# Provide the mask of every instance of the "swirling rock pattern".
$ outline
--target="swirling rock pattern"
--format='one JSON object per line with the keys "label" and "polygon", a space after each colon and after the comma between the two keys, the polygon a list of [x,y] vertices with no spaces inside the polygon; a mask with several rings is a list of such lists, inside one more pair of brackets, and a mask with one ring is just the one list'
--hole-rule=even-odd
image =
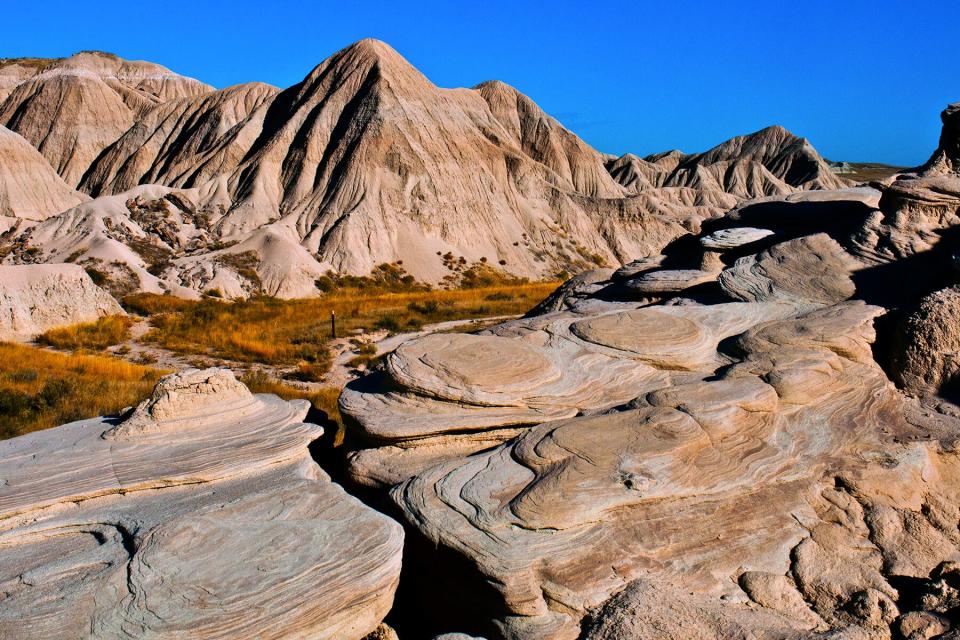
{"label": "swirling rock pattern", "polygon": [[[890,310],[869,302],[873,293],[857,288],[876,264],[863,259],[850,229],[874,214],[878,191],[861,188],[765,208],[792,212],[771,227],[705,229],[701,237],[665,246],[661,255],[584,286],[561,288],[540,314],[494,327],[478,337],[436,337],[395,355],[384,372],[344,394],[344,407],[367,446],[354,454],[354,474],[390,488],[390,497],[427,546],[458,569],[456,581],[431,594],[463,613],[464,629],[491,638],[687,638],[925,637],[950,630],[953,597],[944,574],[960,551],[960,420],[907,397],[892,384],[876,360],[878,319]],[[626,282],[668,265],[674,273],[705,261],[696,250],[721,257],[720,290],[639,300]],[[940,292],[912,333],[914,377],[927,368],[952,381],[949,354],[951,309]],[[841,222],[810,234],[837,207]],[[820,213],[805,223],[790,206]]]}
{"label": "swirling rock pattern", "polygon": [[774,303],[731,303],[710,309],[696,306],[640,308],[613,303],[595,305],[586,317],[569,310],[509,323],[480,335],[442,334],[409,341],[388,357],[384,372],[348,386],[340,397],[340,408],[364,446],[349,455],[352,479],[364,485],[385,486],[396,484],[430,465],[494,446],[515,436],[538,423],[602,411],[629,402],[645,389],[657,389],[713,370],[732,361],[716,351],[719,342],[754,325],[791,314],[793,306]]}
{"label": "swirling rock pattern", "polygon": [[[862,620],[847,615],[843,605],[868,587],[892,601],[897,596],[875,560],[852,553],[858,544],[828,532],[845,525],[870,540],[865,528],[835,523],[829,512],[842,489],[834,488],[831,473],[853,478],[876,472],[876,460],[884,459],[884,480],[864,482],[863,494],[883,493],[890,482],[907,483],[917,475],[929,474],[923,490],[947,496],[954,491],[945,480],[959,469],[937,446],[895,444],[893,438],[908,438],[916,430],[905,418],[903,400],[871,358],[872,319],[883,310],[856,301],[808,311],[794,307],[794,314],[741,330],[723,356],[733,361],[711,377],[705,374],[643,393],[621,409],[601,414],[545,423],[490,451],[436,465],[392,489],[391,495],[410,520],[431,542],[465,555],[478,567],[479,579],[495,585],[506,613],[494,617],[497,637],[576,638],[582,617],[646,574],[677,583],[696,596],[680,606],[689,615],[705,616],[695,602],[728,603],[726,624],[798,634]],[[743,610],[748,601],[770,609],[760,616]],[[910,575],[926,573],[934,567],[925,561],[910,569]],[[667,331],[671,339],[694,338],[690,331]],[[943,535],[958,536],[945,524],[931,526]],[[854,545],[841,562],[836,546]],[[901,525],[891,524],[891,539],[903,536]],[[872,498],[864,498],[860,517],[873,506]],[[824,579],[825,562],[830,564],[837,576]],[[647,614],[660,620],[670,611],[666,608]],[[946,545],[933,554],[951,554],[955,547]],[[813,547],[822,536],[829,552]],[[936,478],[942,464],[951,470]]]}
{"label": "swirling rock pattern", "polygon": [[399,573],[403,534],[398,524],[359,503],[334,484],[311,460],[306,446],[323,432],[320,427],[302,422],[309,406],[303,401],[285,402],[273,396],[253,395],[226,370],[193,370],[163,378],[152,396],[124,423],[101,418],[73,423],[0,443],[0,592],[0,637],[19,637],[28,628],[30,637],[360,638],[374,629],[390,608]]}
{"label": "swirling rock pattern", "polygon": [[810,304],[832,304],[846,299],[854,295],[855,287],[849,276],[852,265],[852,259],[837,242],[825,234],[815,234],[780,243],[756,255],[740,258],[733,267],[721,273],[719,280],[722,288],[733,298],[746,301],[804,301]]}

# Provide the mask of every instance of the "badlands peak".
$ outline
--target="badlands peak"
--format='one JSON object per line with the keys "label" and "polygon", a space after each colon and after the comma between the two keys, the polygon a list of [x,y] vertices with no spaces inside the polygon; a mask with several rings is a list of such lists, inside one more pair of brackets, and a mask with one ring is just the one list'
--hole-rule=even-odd
{"label": "badlands peak", "polygon": [[[544,278],[603,265],[616,266],[650,252],[748,199],[844,185],[807,142],[778,127],[736,138],[705,153],[612,158],[595,150],[518,90],[497,80],[455,90],[437,87],[389,45],[367,38],[334,53],[285,91],[255,82],[215,91],[163,69],[99,54],[83,54],[33,70],[17,66],[23,76],[0,106],[0,123],[33,145],[67,184],[96,199],[4,239],[15,246],[4,261],[101,260],[136,275],[135,289],[195,296],[214,288],[231,297],[262,291],[294,296],[316,295],[315,280],[328,271],[366,276],[380,264],[399,262],[415,278],[428,283],[455,282],[470,266],[487,265],[514,276]],[[240,252],[257,277],[230,269]],[[34,190],[39,194],[55,189],[39,171]]]}
{"label": "badlands peak", "polygon": [[61,60],[34,61],[32,65],[12,62],[12,75],[4,75],[0,106],[0,124],[19,134],[37,148],[70,187],[76,187],[87,169],[106,147],[116,140],[152,107],[177,97],[195,97],[211,91],[211,87],[193,79],[180,76],[159,65],[139,61],[129,62],[109,53],[83,52]]}

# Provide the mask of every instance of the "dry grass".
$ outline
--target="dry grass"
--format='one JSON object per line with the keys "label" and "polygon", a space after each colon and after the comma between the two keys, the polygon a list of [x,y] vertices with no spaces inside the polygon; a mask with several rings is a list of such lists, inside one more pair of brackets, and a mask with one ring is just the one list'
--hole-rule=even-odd
{"label": "dry grass", "polygon": [[130,363],[111,357],[96,355],[67,355],[23,345],[0,343],[0,438],[7,438],[81,419],[113,414],[146,398],[163,372],[155,369]]}
{"label": "dry grass", "polygon": [[[388,292],[378,291],[369,292],[338,288],[322,298],[283,300],[267,297],[255,297],[244,301],[230,302],[212,299],[177,304],[177,308],[151,315],[152,330],[142,339],[181,354],[197,354],[244,362],[257,362],[274,365],[295,365],[308,373],[300,379],[318,380],[328,368],[330,359],[327,343],[331,337],[330,316],[335,311],[338,336],[344,336],[360,330],[384,329],[392,333],[417,330],[425,324],[444,321],[525,313],[556,288],[556,282],[523,283],[453,290]],[[141,296],[136,298],[136,305],[144,309],[164,308],[168,303],[165,296]],[[130,306],[131,298],[124,300]]]}
{"label": "dry grass", "polygon": [[37,343],[47,345],[59,349],[72,350],[86,349],[91,350],[101,350],[128,340],[130,336],[130,328],[133,322],[130,318],[120,315],[114,315],[101,318],[94,322],[77,324],[53,329],[42,334],[35,339]]}

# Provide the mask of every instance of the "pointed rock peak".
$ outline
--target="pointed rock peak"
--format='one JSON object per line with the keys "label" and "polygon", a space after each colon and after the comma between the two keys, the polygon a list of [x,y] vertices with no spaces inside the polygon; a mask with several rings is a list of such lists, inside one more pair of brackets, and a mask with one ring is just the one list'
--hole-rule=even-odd
{"label": "pointed rock peak", "polygon": [[728,143],[736,142],[737,141],[762,143],[767,144],[773,143],[779,145],[793,143],[804,139],[794,134],[780,125],[771,125],[755,132],[732,138]]}
{"label": "pointed rock peak", "polygon": [[474,86],[473,89],[480,91],[482,93],[493,93],[500,92],[521,95],[519,91],[510,85],[500,80],[487,80]]}
{"label": "pointed rock peak", "polygon": [[368,38],[354,43],[334,53],[313,69],[299,86],[309,88],[315,86],[329,76],[340,77],[355,73],[368,74],[374,70],[380,78],[390,80],[395,90],[405,87],[420,89],[434,86],[430,81],[393,48],[379,40]]}
{"label": "pointed rock peak", "polygon": [[364,38],[342,49],[333,55],[338,55],[342,54],[374,59],[378,60],[399,61],[405,64],[409,64],[398,52],[385,42],[372,38]]}
{"label": "pointed rock peak", "polygon": [[651,154],[643,158],[645,160],[649,162],[655,162],[666,159],[681,159],[687,156],[683,151],[676,149]]}
{"label": "pointed rock peak", "polygon": [[367,67],[378,66],[382,73],[393,70],[405,73],[412,72],[422,77],[419,71],[414,68],[404,57],[386,43],[376,39],[368,38],[354,43],[336,52],[319,66],[331,64]]}

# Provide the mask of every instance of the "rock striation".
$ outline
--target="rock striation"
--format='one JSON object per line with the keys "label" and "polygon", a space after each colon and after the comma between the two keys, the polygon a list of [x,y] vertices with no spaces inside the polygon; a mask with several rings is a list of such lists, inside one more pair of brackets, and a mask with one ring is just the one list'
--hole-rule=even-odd
{"label": "rock striation", "polygon": [[[389,356],[384,369],[354,383],[340,399],[351,428],[350,473],[361,484],[386,489],[422,548],[414,563],[429,576],[419,590],[465,631],[491,638],[932,637],[954,629],[949,572],[960,549],[958,532],[960,411],[953,404],[956,289],[922,292],[957,275],[921,253],[880,263],[863,253],[862,230],[880,215],[888,187],[793,193],[752,203],[619,269],[585,273],[566,284],[528,316],[470,336],[436,335],[412,341]],[[678,286],[708,261],[717,267],[716,282]],[[891,269],[913,269],[911,285],[891,288]],[[953,256],[949,225],[934,253]],[[677,286],[638,290],[636,282],[677,281]]]}
{"label": "rock striation", "polygon": [[127,61],[102,52],[82,52],[67,58],[47,61],[29,68],[35,73],[22,73],[23,67],[11,61],[20,70],[18,83],[7,89],[9,93],[0,105],[0,124],[19,134],[36,147],[70,187],[76,187],[87,169],[106,147],[114,142],[135,123],[137,117],[156,105],[173,98],[200,95],[211,90],[209,86],[192,79],[177,75],[159,65],[138,61]]}
{"label": "rock striation", "polygon": [[0,169],[0,217],[32,221],[39,221],[86,201],[88,197],[70,188],[55,172],[46,160],[22,137],[0,125],[0,155],[3,159]]}
{"label": "rock striation", "polygon": [[94,321],[101,317],[126,313],[113,297],[95,284],[80,266],[67,264],[0,266],[0,340],[26,340],[57,326]]}
{"label": "rock striation", "polygon": [[375,629],[390,608],[399,576],[403,534],[399,525],[343,492],[310,458],[307,446],[323,432],[320,427],[302,422],[309,406],[305,401],[284,401],[270,395],[253,395],[226,370],[189,370],[161,379],[152,396],[123,421],[105,418],[74,423],[0,442],[0,577],[5,603],[0,613],[0,636],[14,637],[28,627],[35,638],[77,637],[182,636],[213,638],[260,637],[361,638]]}

